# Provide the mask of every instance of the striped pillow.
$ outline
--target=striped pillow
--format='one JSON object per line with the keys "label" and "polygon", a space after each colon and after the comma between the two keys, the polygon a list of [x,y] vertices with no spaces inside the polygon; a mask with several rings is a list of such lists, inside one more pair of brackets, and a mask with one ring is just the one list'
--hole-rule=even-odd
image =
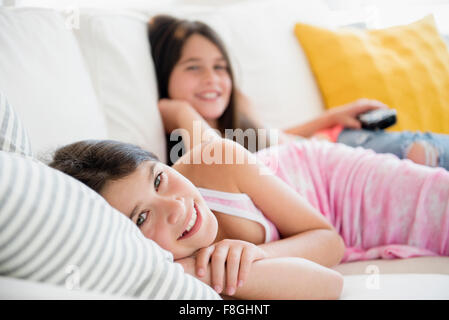
{"label": "striped pillow", "polygon": [[22,155],[28,156],[32,156],[32,151],[28,136],[25,129],[22,125],[20,120],[13,109],[9,104],[5,95],[0,92],[0,149],[5,151],[18,153]]}
{"label": "striped pillow", "polygon": [[109,294],[149,299],[220,299],[212,289],[193,277],[184,273],[181,266],[173,262],[172,255],[144,236],[130,220],[107,204],[105,200],[95,192],[76,180],[43,164],[13,153],[0,151],[0,275],[65,286],[69,289],[77,288]]}

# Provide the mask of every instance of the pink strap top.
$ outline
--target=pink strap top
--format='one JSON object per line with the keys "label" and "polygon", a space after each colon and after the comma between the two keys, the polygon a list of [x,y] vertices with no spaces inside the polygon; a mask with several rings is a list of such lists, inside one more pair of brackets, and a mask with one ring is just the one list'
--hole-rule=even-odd
{"label": "pink strap top", "polygon": [[263,213],[256,207],[251,199],[247,194],[241,193],[232,193],[202,188],[198,188],[210,209],[215,211],[251,220],[259,223],[265,228],[265,243],[281,239],[279,233],[275,225],[263,215]]}

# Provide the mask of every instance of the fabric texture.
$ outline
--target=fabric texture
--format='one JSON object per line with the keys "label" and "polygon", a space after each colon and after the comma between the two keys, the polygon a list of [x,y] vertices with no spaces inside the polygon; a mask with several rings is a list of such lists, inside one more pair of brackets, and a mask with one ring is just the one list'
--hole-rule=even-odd
{"label": "fabric texture", "polygon": [[388,154],[377,154],[370,150],[349,147],[342,144],[315,140],[295,142],[274,147],[258,152],[257,157],[271,169],[273,173],[303,196],[331,222],[346,244],[346,249],[343,262],[361,260],[403,258],[422,256],[449,256],[449,172],[441,168],[431,168],[419,165],[407,160],[399,160],[396,156]]}
{"label": "fabric texture", "polygon": [[378,99],[398,111],[398,123],[387,130],[390,131],[409,130],[432,131],[438,133],[449,133],[449,53],[446,45],[436,28],[433,16],[428,16],[418,21],[406,25],[377,30],[361,30],[345,28],[334,30],[326,29],[301,23],[295,25],[295,34],[306,54],[320,89],[326,108],[332,108],[362,98]]}
{"label": "fabric texture", "polygon": [[9,103],[5,95],[0,91],[0,149],[8,152],[12,152],[20,154],[24,156],[28,156],[32,157],[32,151],[31,146],[28,135],[20,120],[14,110]]}
{"label": "fabric texture", "polygon": [[202,188],[197,188],[205,200],[210,209],[226,214],[255,221],[263,226],[265,231],[265,238],[264,242],[266,243],[280,239],[279,233],[275,225],[268,219],[264,215],[254,204],[249,196],[243,193],[232,193]]}

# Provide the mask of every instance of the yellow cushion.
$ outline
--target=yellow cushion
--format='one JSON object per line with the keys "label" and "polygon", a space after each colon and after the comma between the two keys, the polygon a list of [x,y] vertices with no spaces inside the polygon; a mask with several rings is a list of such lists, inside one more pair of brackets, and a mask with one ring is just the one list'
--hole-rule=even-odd
{"label": "yellow cushion", "polygon": [[321,91],[327,109],[350,102],[359,98],[367,98],[380,100],[398,111],[398,122],[390,130],[416,130],[449,133],[449,53],[446,45],[437,31],[433,16],[427,16],[421,20],[407,25],[378,30],[366,30],[347,29],[329,30],[301,23],[295,24],[295,33],[307,56]]}

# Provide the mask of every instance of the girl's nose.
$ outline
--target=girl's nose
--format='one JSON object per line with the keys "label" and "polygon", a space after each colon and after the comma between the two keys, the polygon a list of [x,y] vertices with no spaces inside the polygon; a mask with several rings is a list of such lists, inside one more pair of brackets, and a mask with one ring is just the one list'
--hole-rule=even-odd
{"label": "girl's nose", "polygon": [[186,208],[184,198],[180,197],[164,197],[161,201],[161,206],[164,206],[163,207],[162,211],[165,213],[166,217],[168,223],[173,225],[177,224],[185,217],[186,213]]}
{"label": "girl's nose", "polygon": [[213,83],[219,78],[213,69],[207,69],[204,74],[204,78],[207,84],[208,83]]}

